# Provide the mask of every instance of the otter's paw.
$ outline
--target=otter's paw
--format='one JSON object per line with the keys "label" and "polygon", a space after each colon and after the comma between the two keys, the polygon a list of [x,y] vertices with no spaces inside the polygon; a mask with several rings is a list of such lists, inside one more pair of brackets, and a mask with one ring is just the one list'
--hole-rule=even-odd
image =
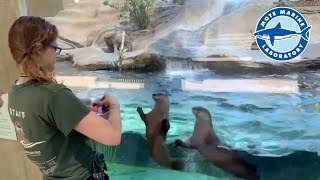
{"label": "otter's paw", "polygon": [[139,114],[144,114],[142,107],[137,107],[137,109],[136,109]]}
{"label": "otter's paw", "polygon": [[167,132],[168,132],[170,128],[170,124],[168,120],[169,119],[163,119],[161,123],[163,123],[161,125],[161,129],[163,133],[167,134]]}
{"label": "otter's paw", "polygon": [[176,140],[175,141],[175,147],[177,147],[182,146],[183,142],[182,140],[178,139]]}

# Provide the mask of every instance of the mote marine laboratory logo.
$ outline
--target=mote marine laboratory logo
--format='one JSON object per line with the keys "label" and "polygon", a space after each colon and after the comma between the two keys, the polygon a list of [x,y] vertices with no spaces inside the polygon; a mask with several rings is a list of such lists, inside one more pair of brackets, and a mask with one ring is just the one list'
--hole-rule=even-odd
{"label": "mote marine laboratory logo", "polygon": [[268,57],[274,60],[282,61],[286,61],[291,60],[303,53],[307,46],[310,38],[310,32],[311,26],[309,26],[307,22],[303,16],[297,11],[291,8],[285,7],[278,7],[270,10],[263,15],[259,21],[256,28],[256,32],[254,34],[258,46],[263,53]]}

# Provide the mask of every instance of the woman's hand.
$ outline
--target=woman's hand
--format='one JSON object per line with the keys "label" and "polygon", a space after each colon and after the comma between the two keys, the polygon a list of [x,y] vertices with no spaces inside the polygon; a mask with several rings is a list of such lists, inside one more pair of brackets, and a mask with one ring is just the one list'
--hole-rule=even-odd
{"label": "woman's hand", "polygon": [[75,129],[81,133],[96,141],[106,145],[119,145],[121,141],[122,127],[120,109],[117,99],[112,96],[108,94],[108,95],[103,96],[103,98],[93,104],[93,106],[105,106],[107,109],[107,113],[104,113],[99,116],[95,112],[91,112],[77,125]]}
{"label": "woman's hand", "polygon": [[104,95],[101,99],[99,99],[101,100],[94,103],[93,102],[93,106],[105,106],[107,112],[113,109],[118,109],[118,111],[120,107],[119,106],[118,100],[116,98],[109,94]]}

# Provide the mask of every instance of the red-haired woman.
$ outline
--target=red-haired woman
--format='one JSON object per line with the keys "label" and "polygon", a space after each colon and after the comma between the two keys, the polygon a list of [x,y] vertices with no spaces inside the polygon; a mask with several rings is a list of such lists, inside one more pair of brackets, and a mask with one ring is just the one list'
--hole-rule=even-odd
{"label": "red-haired woman", "polygon": [[12,56],[21,72],[20,77],[15,81],[9,94],[9,113],[14,124],[19,124],[20,134],[24,136],[19,140],[25,148],[26,155],[39,167],[43,174],[44,179],[48,179],[80,180],[91,179],[103,173],[102,167],[104,164],[99,153],[95,152],[90,145],[90,138],[105,145],[114,146],[119,144],[121,140],[121,133],[122,129],[119,103],[115,98],[110,95],[106,95],[97,103],[108,107],[109,111],[108,117],[102,117],[93,112],[78,99],[66,86],[57,83],[52,74],[54,70],[57,55],[62,51],[58,46],[56,41],[58,34],[57,27],[39,17],[27,16],[22,16],[15,21],[11,27],[9,33],[9,45]]}

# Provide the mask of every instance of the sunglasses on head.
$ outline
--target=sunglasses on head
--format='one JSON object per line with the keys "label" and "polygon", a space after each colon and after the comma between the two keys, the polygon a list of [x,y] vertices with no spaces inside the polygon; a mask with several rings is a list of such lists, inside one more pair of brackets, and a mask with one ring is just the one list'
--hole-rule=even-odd
{"label": "sunglasses on head", "polygon": [[48,46],[52,48],[55,50],[57,56],[58,55],[61,53],[62,50],[63,49],[57,46],[51,45]]}

